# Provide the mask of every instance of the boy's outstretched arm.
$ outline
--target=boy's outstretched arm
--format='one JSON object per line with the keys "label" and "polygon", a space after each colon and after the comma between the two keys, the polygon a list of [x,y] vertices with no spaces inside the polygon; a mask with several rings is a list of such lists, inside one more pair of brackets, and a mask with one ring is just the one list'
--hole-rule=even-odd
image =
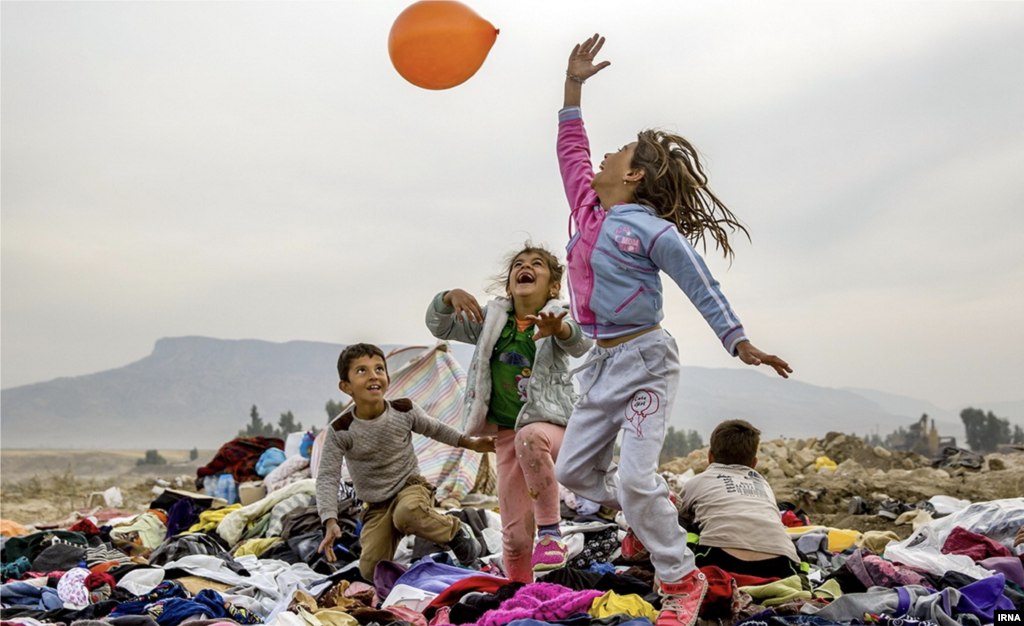
{"label": "boy's outstretched arm", "polygon": [[495,448],[496,437],[491,436],[487,437],[469,437],[464,435],[459,438],[459,447],[469,449],[479,453],[494,452]]}
{"label": "boy's outstretched arm", "polygon": [[746,364],[757,366],[763,364],[769,365],[774,368],[777,373],[784,378],[788,378],[790,373],[793,371],[786,361],[775,355],[768,354],[757,348],[749,341],[742,341],[737,346],[738,357]]}
{"label": "boy's outstretched arm", "polygon": [[327,562],[331,563],[337,560],[333,547],[336,541],[341,539],[342,535],[337,519],[332,518],[325,521],[324,534],[324,538],[318,548],[318,552],[325,554]]}
{"label": "boy's outstretched arm", "polygon": [[582,43],[576,45],[569,57],[564,92],[564,102],[563,107],[580,106],[582,87],[583,82],[610,64],[608,60],[594,65],[594,59],[604,44],[605,38],[595,34]]}
{"label": "boy's outstretched arm", "polygon": [[324,524],[324,538],[317,550],[324,554],[328,562],[334,562],[336,558],[333,548],[337,540],[341,538],[342,533],[337,521],[337,494],[342,475],[342,464],[344,460],[344,452],[342,448],[342,443],[337,436],[337,432],[329,428],[327,432],[321,454],[316,483],[318,513]]}

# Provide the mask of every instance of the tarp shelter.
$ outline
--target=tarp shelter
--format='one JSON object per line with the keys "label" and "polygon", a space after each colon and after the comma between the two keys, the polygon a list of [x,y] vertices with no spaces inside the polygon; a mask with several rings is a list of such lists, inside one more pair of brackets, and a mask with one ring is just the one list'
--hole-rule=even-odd
{"label": "tarp shelter", "polygon": [[[463,411],[467,377],[464,369],[452,355],[447,342],[440,342],[432,347],[409,347],[394,350],[386,356],[391,382],[385,397],[389,399],[408,398],[423,408],[426,413],[459,430],[464,431]],[[452,447],[414,433],[413,442],[422,475],[436,487],[438,500],[454,499],[460,501],[473,490],[478,481],[492,485],[494,481],[490,480],[491,464],[483,461],[483,455],[466,449]],[[327,433],[326,429],[317,435],[311,455],[312,475],[316,478],[323,441]],[[482,467],[486,475],[480,476]]]}

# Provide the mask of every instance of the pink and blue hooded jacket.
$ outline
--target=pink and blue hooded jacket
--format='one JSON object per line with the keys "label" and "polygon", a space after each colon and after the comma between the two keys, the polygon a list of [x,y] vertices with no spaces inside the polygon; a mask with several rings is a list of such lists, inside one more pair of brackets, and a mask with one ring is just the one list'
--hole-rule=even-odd
{"label": "pink and blue hooded jacket", "polygon": [[637,204],[619,204],[605,211],[590,184],[594,176],[589,146],[579,107],[567,107],[559,112],[557,152],[561,174],[576,231],[567,247],[567,260],[573,316],[586,336],[597,339],[620,337],[655,327],[663,318],[663,290],[659,272],[664,271],[683,290],[717,335],[728,352],[735,356],[737,344],[747,339],[741,324],[701,257],[670,221],[658,217],[651,208]]}

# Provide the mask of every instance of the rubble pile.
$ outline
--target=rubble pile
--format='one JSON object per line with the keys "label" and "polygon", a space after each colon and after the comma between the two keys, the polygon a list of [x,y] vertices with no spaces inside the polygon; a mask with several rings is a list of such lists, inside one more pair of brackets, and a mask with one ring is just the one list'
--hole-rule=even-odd
{"label": "rubble pile", "polygon": [[[933,467],[933,460],[914,452],[896,451],[868,445],[859,437],[830,431],[823,439],[775,439],[761,443],[756,470],[767,478],[780,502],[789,502],[811,514],[846,514],[852,497],[857,496],[874,505],[890,500],[913,503],[940,495],[977,502],[1019,496],[1024,492],[1024,453],[986,455],[978,468],[958,464],[942,468]],[[689,470],[699,474],[708,466],[708,449],[704,448],[663,464],[659,469],[677,492]]]}

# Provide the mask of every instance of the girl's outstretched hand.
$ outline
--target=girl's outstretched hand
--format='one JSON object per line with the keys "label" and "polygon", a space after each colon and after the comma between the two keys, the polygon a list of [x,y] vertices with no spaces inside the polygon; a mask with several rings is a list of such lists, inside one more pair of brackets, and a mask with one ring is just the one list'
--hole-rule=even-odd
{"label": "girl's outstretched hand", "polygon": [[458,321],[463,321],[464,317],[469,321],[483,323],[484,317],[483,312],[477,300],[474,296],[463,290],[459,289],[452,289],[443,298],[444,303],[455,308],[455,314]]}
{"label": "girl's outstretched hand", "polygon": [[532,338],[535,342],[544,337],[551,336],[557,336],[565,340],[571,333],[571,328],[564,324],[563,320],[566,316],[568,312],[564,311],[558,314],[542,311],[535,315],[530,315],[526,316],[526,320],[532,321],[536,327]]}
{"label": "girl's outstretched hand", "polygon": [[744,341],[737,346],[738,356],[746,364],[757,366],[762,364],[767,364],[774,368],[777,373],[784,378],[789,378],[788,374],[792,373],[792,369],[787,362],[777,356],[767,354],[754,346],[748,341]]}
{"label": "girl's outstretched hand", "polygon": [[576,45],[569,57],[567,72],[581,80],[586,80],[609,65],[610,61],[603,61],[595,65],[594,59],[605,43],[605,38],[595,34],[582,43]]}

